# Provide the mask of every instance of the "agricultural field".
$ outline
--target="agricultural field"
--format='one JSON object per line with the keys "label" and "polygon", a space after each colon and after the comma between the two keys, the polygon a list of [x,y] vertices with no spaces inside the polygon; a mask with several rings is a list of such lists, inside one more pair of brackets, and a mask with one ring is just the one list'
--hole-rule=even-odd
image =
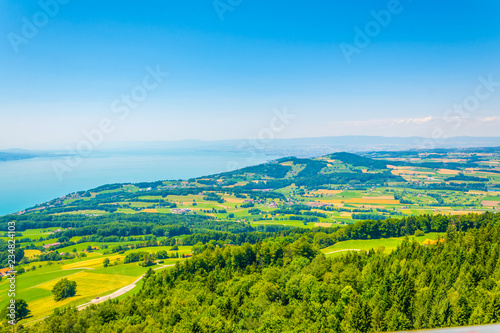
{"label": "agricultural field", "polygon": [[[341,255],[348,251],[361,251],[376,250],[385,253],[389,253],[396,249],[403,241],[406,237],[400,237],[396,238],[389,238],[366,240],[352,240],[339,242],[334,245],[320,250],[327,256],[336,256]],[[420,243],[429,242],[433,243],[438,239],[443,238],[437,233],[428,233],[422,236],[415,236],[407,238],[411,241],[413,240]]]}
{"label": "agricultural field", "polygon": [[[137,263],[168,268],[176,262],[190,259],[199,247],[210,243],[212,247],[240,245],[248,241],[257,242],[262,235],[277,235],[301,228],[317,231],[326,230],[335,231],[355,226],[357,221],[372,220],[400,221],[409,216],[429,217],[439,215],[454,217],[468,214],[500,211],[500,149],[491,148],[472,150],[450,150],[446,152],[376,152],[362,154],[336,153],[312,159],[286,158],[264,164],[215,175],[179,181],[172,180],[133,184],[113,184],[71,194],[3,218],[4,223],[14,220],[19,226],[15,237],[19,252],[17,295],[28,302],[33,315],[24,322],[42,318],[61,306],[78,306],[98,297],[106,296],[135,281],[148,270]],[[327,256],[340,256],[351,250],[364,251],[373,249],[389,254],[403,242],[403,237],[380,239],[357,239],[336,243],[320,250]],[[63,301],[54,302],[51,288],[64,277],[77,282],[77,294]],[[0,281],[0,306],[6,306],[8,281],[4,279]],[[437,233],[412,238],[420,243],[436,241]],[[6,231],[0,238],[4,245],[10,239]],[[137,293],[137,287],[127,293]]]}
{"label": "agricultural field", "polygon": [[[138,184],[124,184],[109,190],[106,186],[79,194],[72,194],[65,198],[49,203],[51,207],[40,211],[55,215],[72,215],[99,216],[113,213],[130,214],[146,213],[157,214],[201,215],[220,220],[249,223],[253,225],[267,225],[271,224],[300,226],[295,221],[303,221],[302,227],[311,228],[317,223],[324,225],[352,223],[367,216],[379,219],[428,214],[461,214],[500,210],[499,200],[500,172],[500,153],[492,148],[493,152],[486,154],[476,151],[449,150],[446,154],[429,152],[398,152],[368,153],[364,156],[344,153],[333,154],[313,159],[284,158],[275,162],[222,174],[183,181],[168,181]],[[317,214],[305,216],[303,209],[280,219],[275,212],[298,205],[312,207]],[[27,231],[24,236],[30,238],[44,236],[38,232]],[[276,195],[264,195],[267,191]]]}
{"label": "agricultural field", "polygon": [[[180,246],[178,251],[170,251],[171,247],[162,247],[158,246],[127,250],[120,254],[109,254],[105,255],[95,252],[87,253],[86,257],[63,260],[55,262],[51,261],[35,261],[20,266],[17,270],[24,268],[26,272],[16,276],[16,296],[27,301],[32,310],[31,317],[24,320],[27,322],[41,318],[53,312],[55,308],[66,306],[77,306],[106,295],[110,294],[119,289],[130,284],[136,280],[150,268],[142,267],[136,262],[124,264],[124,260],[128,254],[138,252],[154,253],[165,250],[172,257],[179,252],[180,258],[165,259],[159,264],[151,266],[152,268],[163,267],[169,267],[179,261],[188,259],[182,259],[182,255],[191,253],[191,246]],[[51,289],[61,278],[66,278],[77,283],[77,295],[61,301],[54,301]],[[0,307],[5,307],[8,301],[7,297],[9,286],[9,281],[3,278],[0,282]],[[110,266],[104,267],[104,259],[110,260]],[[36,255],[31,254],[30,259],[36,259]]]}

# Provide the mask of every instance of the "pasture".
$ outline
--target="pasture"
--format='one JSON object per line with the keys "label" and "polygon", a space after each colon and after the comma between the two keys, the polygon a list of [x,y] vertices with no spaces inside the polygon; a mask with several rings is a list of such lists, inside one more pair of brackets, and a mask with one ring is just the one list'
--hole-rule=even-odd
{"label": "pasture", "polygon": [[[167,251],[169,256],[175,256],[175,252],[180,256],[191,252],[191,246],[179,246],[179,251],[169,251],[172,246],[159,246],[157,247],[147,247],[129,250],[121,254],[104,254],[93,252],[87,253],[87,257],[70,259],[57,262],[33,262],[23,266],[29,271],[16,276],[16,297],[27,301],[32,315],[23,321],[28,322],[48,315],[56,308],[63,306],[76,306],[87,302],[95,298],[107,295],[131,283],[147,271],[149,267],[142,267],[136,263],[122,264],[123,260],[128,253],[139,252],[150,252]],[[52,287],[62,278],[66,278],[77,283],[77,295],[58,302],[54,301],[51,291]],[[0,283],[0,307],[6,306],[8,299],[9,280],[3,279]],[[160,266],[156,265],[150,267],[154,268],[173,264],[178,261],[188,260],[181,258],[164,259]],[[103,262],[106,258],[110,260],[110,266],[104,267]],[[82,248],[86,248],[87,244],[83,244]],[[27,252],[32,255],[35,252]],[[29,251],[39,251],[37,250],[25,250]]]}
{"label": "pasture", "polygon": [[[400,237],[398,238],[384,238],[380,239],[358,240],[351,240],[347,241],[339,242],[329,247],[322,249],[321,252],[328,256],[334,256],[341,255],[349,250],[363,250],[367,251],[373,249],[377,250],[383,248],[383,253],[389,253],[396,249],[398,245],[402,243],[405,237]],[[433,240],[437,238],[439,234],[437,233],[428,233],[423,236],[417,237],[413,236],[409,237],[410,240],[414,240],[422,244],[427,238]]]}

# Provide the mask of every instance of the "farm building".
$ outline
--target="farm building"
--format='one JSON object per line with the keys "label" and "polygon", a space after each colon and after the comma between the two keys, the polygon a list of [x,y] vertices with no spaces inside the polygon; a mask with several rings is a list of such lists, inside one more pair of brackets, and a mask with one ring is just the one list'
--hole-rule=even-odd
{"label": "farm building", "polygon": [[11,270],[10,268],[2,268],[4,269],[0,269],[0,276],[3,277],[7,276]]}
{"label": "farm building", "polygon": [[50,244],[43,245],[45,246],[42,246],[46,249],[50,248],[51,247],[60,245],[60,243],[58,242]]}

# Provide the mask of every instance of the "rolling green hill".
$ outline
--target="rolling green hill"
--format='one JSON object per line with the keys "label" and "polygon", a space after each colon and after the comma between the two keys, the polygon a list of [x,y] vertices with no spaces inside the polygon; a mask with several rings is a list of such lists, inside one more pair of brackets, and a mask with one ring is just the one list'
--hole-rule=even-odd
{"label": "rolling green hill", "polygon": [[[238,277],[254,279],[276,265],[276,259],[287,270],[300,274],[292,262],[304,269],[326,254],[330,267],[346,260],[360,260],[375,255],[382,258],[400,255],[400,248],[407,245],[405,237],[413,237],[418,243],[417,249],[447,232],[469,232],[497,224],[500,198],[495,190],[500,184],[499,168],[500,154],[497,150],[479,151],[450,150],[438,152],[368,153],[364,156],[347,153],[337,153],[310,159],[290,157],[234,171],[185,180],[170,180],[129,184],[110,184],[84,191],[69,194],[18,213],[0,217],[0,228],[8,231],[8,222],[15,223],[17,247],[14,254],[18,263],[19,294],[32,308],[32,315],[20,323],[30,323],[65,305],[77,306],[94,298],[111,294],[139,278],[147,269],[137,264],[158,268],[173,269],[164,265],[179,261],[188,262],[175,268],[183,276],[167,273],[172,285],[159,287],[162,291],[182,292],[173,285],[184,283],[193,290],[199,289],[189,277],[189,262],[202,253],[211,253],[219,248],[230,261],[244,261],[222,273],[223,267],[202,266],[191,273],[204,285],[210,284],[210,295],[218,305],[212,311],[229,328],[247,329],[269,326],[260,320],[242,313],[230,315],[226,297],[235,295],[242,300],[249,295],[222,290],[223,282],[238,284]],[[281,323],[268,324],[277,329],[283,328],[284,312],[299,310],[284,303],[291,301],[304,306],[303,299],[292,297],[283,298],[273,296],[269,299],[250,298],[249,307],[263,301],[262,310],[252,310],[265,318],[270,308],[280,312]],[[61,303],[51,301],[51,286],[64,277],[73,278],[81,287],[81,293]],[[393,326],[372,326],[390,330],[408,322],[399,312],[393,319],[393,309],[372,307],[370,295],[357,292],[366,301],[365,308],[391,317]],[[175,314],[170,307],[164,309],[177,320],[166,326],[198,327],[205,318],[195,315],[197,322],[190,322],[183,313]],[[7,267],[10,253],[8,247],[9,234],[0,234],[0,268]],[[259,260],[235,254],[224,249],[248,249],[248,243],[252,245]],[[333,307],[350,307],[351,298],[330,300]],[[466,322],[486,322],[484,318],[468,313]],[[105,305],[98,308],[121,313],[121,305]],[[276,285],[273,292],[283,296],[290,287]],[[298,243],[311,248],[290,256]],[[100,324],[123,325],[120,316]],[[435,322],[421,319],[421,328],[436,326]],[[349,325],[335,315],[330,314],[337,325]],[[258,246],[271,246],[269,253],[261,253]],[[474,298],[473,309],[486,306]],[[0,290],[7,291],[8,281],[2,280]],[[315,317],[307,319],[313,325],[323,321]],[[142,291],[133,288],[126,293],[141,295]],[[139,321],[150,320],[151,314],[144,313]],[[493,296],[492,282],[484,286]],[[458,324],[449,315],[446,324]],[[362,281],[362,276],[352,275],[353,280]],[[7,298],[0,298],[0,305],[6,305]],[[93,290],[92,283],[100,284],[100,288]],[[145,283],[144,288],[157,288]],[[456,298],[449,298],[453,307]],[[438,311],[432,305],[429,311]],[[342,284],[346,288],[354,284]]]}

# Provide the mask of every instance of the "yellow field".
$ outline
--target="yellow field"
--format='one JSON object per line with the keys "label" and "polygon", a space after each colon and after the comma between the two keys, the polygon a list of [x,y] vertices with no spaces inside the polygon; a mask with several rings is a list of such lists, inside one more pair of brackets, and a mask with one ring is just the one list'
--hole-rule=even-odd
{"label": "yellow field", "polygon": [[482,205],[486,207],[495,207],[499,205],[500,203],[499,201],[482,201]]}
{"label": "yellow field", "polygon": [[394,200],[394,196],[393,195],[389,195],[387,196],[370,197],[362,197],[362,199],[368,199],[385,200]]}
{"label": "yellow field", "polygon": [[344,192],[341,190],[330,190],[324,189],[320,189],[313,192],[319,194],[333,195],[338,194]]}
{"label": "yellow field", "polygon": [[94,257],[98,257],[102,258],[102,254],[95,252],[87,252],[86,255],[87,255],[87,259],[90,258]]}
{"label": "yellow field", "polygon": [[470,190],[468,193],[470,194],[481,195],[486,195],[489,193],[485,191]]}
{"label": "yellow field", "polygon": [[376,204],[399,204],[399,200],[391,199],[375,199],[369,198],[371,199],[359,198],[354,198],[352,199],[344,200],[347,204],[347,202],[352,203],[357,203]]}
{"label": "yellow field", "polygon": [[338,204],[357,203],[355,204],[399,204],[399,200],[391,199],[380,199],[376,197],[366,197],[362,198],[340,199],[323,199],[317,200],[317,201],[325,203]]}
{"label": "yellow field", "polygon": [[[121,288],[131,283],[137,279],[137,277],[119,275],[103,274],[97,274],[85,271],[74,274],[68,280],[77,282],[77,292],[75,296],[58,302],[54,301],[52,296],[42,298],[32,302],[29,304],[33,317],[39,317],[51,313],[54,309],[80,300],[80,303],[84,303],[82,299],[90,300],[98,296],[103,296],[113,291]],[[55,284],[60,280],[58,279],[47,282],[36,287],[38,289],[51,290]]]}
{"label": "yellow field", "polygon": [[143,209],[142,212],[149,213],[158,213],[158,210],[156,209]]}
{"label": "yellow field", "polygon": [[[425,239],[422,243],[422,244],[427,245],[432,245],[437,243],[438,242],[437,240]],[[447,240],[443,239],[440,239],[439,242],[443,243]]]}
{"label": "yellow field", "polygon": [[107,258],[111,261],[115,260],[116,259],[122,259],[125,257],[122,255],[115,255],[113,256],[109,256],[104,258],[104,257],[77,262],[65,265],[64,265],[60,268],[64,270],[70,269],[85,268],[95,268],[99,267],[100,268],[103,264],[104,259]]}
{"label": "yellow field", "polygon": [[402,169],[393,169],[395,170],[391,170],[391,173],[395,175],[426,175],[430,174],[434,175],[436,173],[432,172],[416,171],[412,170]]}
{"label": "yellow field", "polygon": [[317,227],[331,227],[332,223],[315,223],[314,226]]}
{"label": "yellow field", "polygon": [[476,213],[481,214],[485,212],[483,211],[475,211],[457,210],[453,210],[449,209],[451,210],[437,210],[433,213],[435,214],[450,215],[466,215],[472,213]]}
{"label": "yellow field", "polygon": [[226,202],[231,203],[238,203],[240,204],[244,202],[244,199],[232,197],[224,196],[224,200],[225,198]]}
{"label": "yellow field", "polygon": [[26,257],[31,258],[34,256],[40,255],[41,253],[41,251],[37,250],[24,250],[24,253]]}
{"label": "yellow field", "polygon": [[[450,211],[449,214],[454,215],[466,215],[472,213],[473,213],[473,212],[472,211],[458,210],[456,211]],[[475,213],[479,213],[480,214],[484,213],[484,211],[474,211],[474,212]]]}

